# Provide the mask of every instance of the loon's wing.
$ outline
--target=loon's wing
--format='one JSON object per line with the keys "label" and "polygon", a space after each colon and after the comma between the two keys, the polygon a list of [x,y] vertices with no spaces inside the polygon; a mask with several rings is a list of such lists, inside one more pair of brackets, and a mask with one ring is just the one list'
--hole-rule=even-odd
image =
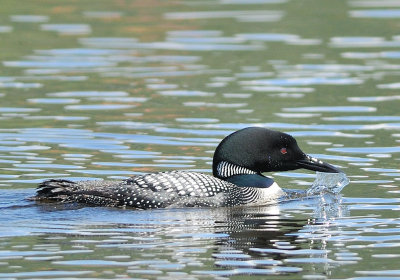
{"label": "loon's wing", "polygon": [[32,199],[39,200],[52,200],[64,202],[73,202],[82,203],[95,206],[128,206],[142,209],[172,207],[195,206],[226,206],[229,192],[235,185],[226,182],[209,175],[194,172],[176,171],[153,173],[132,177],[123,181],[81,181],[75,182],[67,180],[49,180],[44,182],[38,186],[37,195]]}
{"label": "loon's wing", "polygon": [[234,185],[209,175],[194,172],[180,171],[171,171],[167,172],[161,172],[148,174],[141,176],[133,177],[125,181],[127,187],[122,192],[124,197],[127,197],[126,204],[127,205],[139,208],[150,208],[208,206],[222,206],[226,205],[227,195]]}

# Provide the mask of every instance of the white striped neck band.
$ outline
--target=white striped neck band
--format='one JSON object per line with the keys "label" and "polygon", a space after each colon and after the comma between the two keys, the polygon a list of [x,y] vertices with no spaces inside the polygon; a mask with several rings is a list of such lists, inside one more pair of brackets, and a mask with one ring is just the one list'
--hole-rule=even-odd
{"label": "white striped neck band", "polygon": [[252,174],[257,174],[257,172],[251,170],[243,167],[232,164],[228,162],[223,161],[219,163],[217,167],[218,176],[222,178],[227,178],[235,175]]}

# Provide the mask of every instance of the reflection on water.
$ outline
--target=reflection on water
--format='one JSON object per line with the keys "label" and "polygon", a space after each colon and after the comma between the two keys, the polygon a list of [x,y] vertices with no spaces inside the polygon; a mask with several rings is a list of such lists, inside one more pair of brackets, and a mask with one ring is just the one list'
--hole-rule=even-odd
{"label": "reflection on water", "polygon": [[[97,1],[95,10],[91,1],[24,4],[24,11],[4,0],[0,31],[0,220],[0,279],[79,278],[205,279],[244,277],[254,278],[267,277],[286,279],[376,279],[400,277],[398,269],[400,182],[399,157],[400,129],[399,102],[400,39],[396,23],[399,13],[397,1],[349,0],[342,4],[310,3],[286,0],[232,0],[155,3]],[[163,170],[182,169],[210,173],[213,150],[223,137],[234,131],[247,126],[262,126],[287,132],[295,136],[303,150],[311,155],[339,166],[352,181],[340,194],[328,193],[311,197],[295,198],[270,206],[211,209],[170,209],[148,211],[96,208],[85,208],[80,205],[34,204],[24,199],[33,195],[35,184],[49,178],[91,179],[121,179],[132,175]],[[306,190],[316,178],[314,174],[298,170],[270,174],[284,188]]]}
{"label": "reflection on water", "polygon": [[[50,275],[57,277],[82,274],[118,277],[126,276],[143,277],[150,275],[169,275],[175,271],[185,271],[184,276],[213,275],[225,276],[246,274],[259,275],[286,275],[294,273],[310,273],[310,267],[316,273],[323,273],[362,262],[364,257],[363,250],[375,251],[373,258],[397,258],[396,254],[390,255],[380,252],[379,248],[398,247],[398,220],[384,218],[377,215],[359,215],[349,218],[349,209],[355,211],[372,207],[379,213],[387,207],[394,207],[400,200],[342,199],[336,196],[323,196],[262,207],[244,207],[213,209],[170,209],[143,211],[131,211],[115,209],[88,208],[43,205],[38,207],[21,200],[15,206],[15,197],[21,199],[33,191],[7,191],[2,202],[2,210],[12,222],[12,231],[2,227],[2,236],[9,241],[2,244],[0,258],[10,266],[0,274],[3,277],[43,277]],[[33,261],[48,261],[50,265],[57,267],[56,271],[29,272],[23,269],[12,270],[16,263],[23,267]],[[22,235],[34,236],[35,243],[20,243],[17,238]],[[207,263],[211,260],[215,263],[210,268]]]}

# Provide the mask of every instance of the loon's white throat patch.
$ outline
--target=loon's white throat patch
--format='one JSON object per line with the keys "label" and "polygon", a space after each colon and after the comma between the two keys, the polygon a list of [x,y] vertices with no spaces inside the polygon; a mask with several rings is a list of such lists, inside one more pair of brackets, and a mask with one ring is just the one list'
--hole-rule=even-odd
{"label": "loon's white throat patch", "polygon": [[232,164],[228,162],[223,161],[219,163],[217,167],[218,176],[223,178],[227,178],[234,175],[249,174],[256,174],[258,173],[249,169]]}

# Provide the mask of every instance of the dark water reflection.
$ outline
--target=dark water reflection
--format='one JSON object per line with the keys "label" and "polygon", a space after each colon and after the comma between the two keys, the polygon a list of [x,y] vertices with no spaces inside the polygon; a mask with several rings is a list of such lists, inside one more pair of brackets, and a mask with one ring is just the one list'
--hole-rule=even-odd
{"label": "dark water reflection", "polygon": [[[399,53],[400,39],[397,26],[399,4],[393,1],[351,0],[346,1],[238,0],[171,2],[137,1],[97,1],[95,8],[92,1],[45,3],[25,1],[21,9],[11,0],[3,0],[0,24],[0,279],[82,278],[93,279],[118,278],[160,279],[248,279],[399,279],[400,177]],[[238,129],[254,125],[285,131],[296,137],[302,149],[313,156],[337,165],[345,171],[351,180],[340,196],[327,196],[293,200],[275,205],[216,209],[175,209],[140,211],[83,207],[79,205],[37,205],[24,199],[33,195],[36,183],[49,178],[90,179],[117,179],[153,171],[180,169],[209,172],[214,148],[224,136]],[[316,174],[300,171],[271,173],[283,188],[307,189],[312,183]]]}

